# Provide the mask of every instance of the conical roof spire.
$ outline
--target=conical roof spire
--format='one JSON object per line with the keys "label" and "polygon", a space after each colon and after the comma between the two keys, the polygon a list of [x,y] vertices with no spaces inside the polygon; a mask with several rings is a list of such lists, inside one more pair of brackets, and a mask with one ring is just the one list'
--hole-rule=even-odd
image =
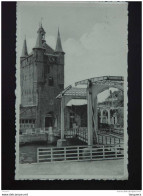
{"label": "conical roof spire", "polygon": [[43,46],[43,42],[45,42],[45,32],[42,26],[42,23],[40,23],[39,26],[39,28],[37,32],[38,34],[36,44],[34,48],[39,48],[44,49]]}
{"label": "conical roof spire", "polygon": [[26,37],[25,37],[23,45],[22,53],[21,57],[25,57],[28,56],[27,45],[26,41]]}
{"label": "conical roof spire", "polygon": [[42,33],[41,35],[40,31],[38,31],[38,35],[35,47],[33,48],[43,48],[42,41]]}
{"label": "conical roof spire", "polygon": [[59,27],[58,30],[57,40],[55,52],[63,52],[61,41],[59,30]]}

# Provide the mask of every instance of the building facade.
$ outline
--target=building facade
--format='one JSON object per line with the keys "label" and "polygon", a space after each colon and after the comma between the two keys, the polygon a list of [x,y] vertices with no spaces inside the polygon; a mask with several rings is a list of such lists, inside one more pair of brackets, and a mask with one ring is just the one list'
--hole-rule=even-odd
{"label": "building facade", "polygon": [[28,55],[26,39],[24,41],[23,47],[22,54],[20,58],[20,76],[21,94],[20,117],[20,129],[35,128],[39,128],[44,129],[52,126],[58,129],[60,126],[60,102],[56,97],[64,88],[64,57],[65,53],[63,52],[59,30],[58,29],[57,41],[55,51],[46,43],[45,36],[45,31],[41,24],[37,32],[37,40],[32,52]]}
{"label": "building facade", "polygon": [[123,95],[122,91],[117,91],[111,92],[110,90],[110,94],[103,103],[98,103],[98,107],[99,125],[106,124],[110,125],[123,127],[124,125],[124,116],[123,111],[124,113],[124,102]]}
{"label": "building facade", "polygon": [[[98,112],[98,129],[106,127],[111,127],[109,126],[116,127],[116,126],[123,127],[124,125],[124,102],[123,95],[122,91],[118,91],[120,90],[112,92],[110,90],[110,94],[105,100],[105,101],[98,103],[98,108],[97,106]],[[87,103],[83,103],[83,105],[81,101],[80,105],[70,105],[72,106],[67,105],[65,111],[65,128],[68,129],[75,127],[73,126],[75,125],[79,127],[83,128],[87,127]]]}

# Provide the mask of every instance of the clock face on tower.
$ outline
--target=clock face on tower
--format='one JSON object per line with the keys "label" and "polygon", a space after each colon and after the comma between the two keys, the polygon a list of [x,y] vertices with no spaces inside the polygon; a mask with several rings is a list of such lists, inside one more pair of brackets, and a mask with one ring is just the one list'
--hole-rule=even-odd
{"label": "clock face on tower", "polygon": [[54,63],[56,62],[56,58],[52,56],[50,57],[49,58],[49,62]]}

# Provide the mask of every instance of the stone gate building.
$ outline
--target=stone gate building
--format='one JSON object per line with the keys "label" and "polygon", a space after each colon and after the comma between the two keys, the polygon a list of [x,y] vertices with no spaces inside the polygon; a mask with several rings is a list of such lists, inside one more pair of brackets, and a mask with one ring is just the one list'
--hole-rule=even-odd
{"label": "stone gate building", "polygon": [[22,54],[20,58],[20,76],[21,94],[20,117],[20,129],[35,128],[39,128],[43,129],[51,126],[56,128],[60,127],[60,105],[59,101],[56,97],[64,88],[64,57],[65,53],[63,51],[60,36],[59,29],[58,32],[57,41],[56,45],[56,49],[54,50],[46,43],[45,36],[45,32],[41,24],[37,32],[38,34],[36,43],[31,53],[28,55],[26,39],[24,41],[23,47]]}

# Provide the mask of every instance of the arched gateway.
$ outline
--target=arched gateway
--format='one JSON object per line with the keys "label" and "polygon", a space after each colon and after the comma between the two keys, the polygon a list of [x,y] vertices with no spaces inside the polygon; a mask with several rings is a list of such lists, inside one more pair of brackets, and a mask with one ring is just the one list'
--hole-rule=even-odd
{"label": "arched gateway", "polygon": [[105,76],[101,77],[97,77],[84,80],[80,81],[75,83],[76,87],[78,85],[86,85],[86,88],[81,88],[69,86],[56,97],[61,99],[61,141],[60,139],[61,145],[64,143],[64,109],[67,103],[72,99],[84,99],[82,98],[87,99],[87,106],[88,126],[88,145],[93,145],[93,133],[95,133],[95,138],[97,142],[98,119],[97,116],[98,112],[97,111],[97,95],[102,92],[112,87],[117,88],[122,91],[124,91],[124,78],[119,76]]}

